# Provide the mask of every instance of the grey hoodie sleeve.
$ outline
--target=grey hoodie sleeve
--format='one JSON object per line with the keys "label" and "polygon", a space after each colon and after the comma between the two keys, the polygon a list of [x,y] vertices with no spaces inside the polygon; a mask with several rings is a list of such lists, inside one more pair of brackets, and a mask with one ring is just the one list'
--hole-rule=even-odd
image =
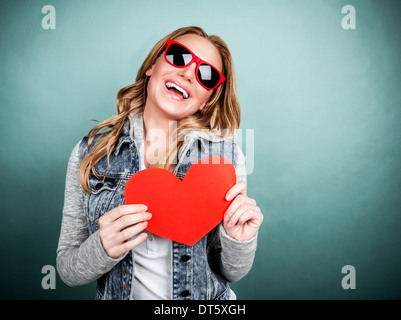
{"label": "grey hoodie sleeve", "polygon": [[100,240],[98,232],[96,232],[90,236],[87,227],[86,217],[83,209],[82,190],[79,180],[79,169],[80,165],[78,153],[79,142],[73,150],[68,163],[66,179],[64,204],[62,222],[59,241],[57,251],[57,270],[62,280],[69,286],[76,286],[86,284],[92,282],[113,268],[123,257],[116,259],[110,258],[104,250]]}
{"label": "grey hoodie sleeve", "polygon": [[[219,228],[221,244],[222,248],[220,266],[222,274],[229,282],[236,282],[246,275],[252,267],[257,246],[257,235],[251,239],[246,241],[238,241],[227,235],[222,222]],[[246,173],[245,158],[240,148],[237,146],[239,158],[236,168],[236,172],[237,182],[244,181],[246,184]]]}

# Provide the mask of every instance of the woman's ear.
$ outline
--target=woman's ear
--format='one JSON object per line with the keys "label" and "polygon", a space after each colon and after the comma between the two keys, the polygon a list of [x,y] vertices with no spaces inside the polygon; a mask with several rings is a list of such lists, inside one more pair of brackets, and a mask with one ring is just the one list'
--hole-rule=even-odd
{"label": "woman's ear", "polygon": [[200,106],[198,110],[201,111],[202,111],[206,104],[206,102]]}
{"label": "woman's ear", "polygon": [[154,64],[144,73],[149,77],[152,75],[155,64]]}
{"label": "woman's ear", "polygon": [[202,104],[201,105],[198,110],[201,111],[202,111],[207,104],[215,98],[215,92],[216,92],[214,89],[213,91],[204,103]]}

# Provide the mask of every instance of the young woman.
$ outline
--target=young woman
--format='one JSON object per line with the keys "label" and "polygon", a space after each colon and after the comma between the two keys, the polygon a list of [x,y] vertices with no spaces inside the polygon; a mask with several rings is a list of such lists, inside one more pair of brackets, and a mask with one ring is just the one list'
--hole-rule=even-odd
{"label": "young woman", "polygon": [[[240,110],[236,93],[234,68],[229,50],[223,40],[217,36],[209,36],[200,27],[185,27],[174,31],[156,43],[139,70],[135,83],[120,90],[117,96],[117,115],[93,128],[86,137],[79,142],[73,150],[68,164],[62,224],[57,252],[57,268],[62,280],[72,287],[98,280],[96,299],[234,299],[235,295],[227,283],[240,280],[250,270],[255,254],[258,230],[263,220],[263,216],[255,201],[246,195],[246,177],[244,156],[232,139],[240,121]],[[209,156],[221,156],[231,161],[236,169],[237,183],[228,192],[225,199],[233,201],[225,213],[223,222],[191,247],[154,235],[144,229],[152,215],[143,204],[124,205],[124,184],[135,173],[150,167],[163,167],[182,179],[192,163]]]}

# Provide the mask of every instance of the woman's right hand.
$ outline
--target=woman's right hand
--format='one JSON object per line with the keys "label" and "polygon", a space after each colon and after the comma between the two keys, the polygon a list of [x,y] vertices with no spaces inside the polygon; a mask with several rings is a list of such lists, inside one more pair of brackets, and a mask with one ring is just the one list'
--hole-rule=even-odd
{"label": "woman's right hand", "polygon": [[146,212],[147,208],[145,205],[139,204],[133,204],[129,205],[121,205],[107,212],[99,218],[99,235],[103,248],[110,257],[115,259],[120,257],[137,246],[145,240],[147,236],[147,233],[142,233],[133,239],[129,240],[147,227],[147,221],[152,217],[151,213]]}

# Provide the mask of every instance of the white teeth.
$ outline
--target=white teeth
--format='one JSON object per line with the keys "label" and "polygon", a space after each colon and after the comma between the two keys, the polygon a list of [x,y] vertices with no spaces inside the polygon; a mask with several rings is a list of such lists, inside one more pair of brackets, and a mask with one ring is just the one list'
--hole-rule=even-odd
{"label": "white teeth", "polygon": [[183,98],[186,99],[190,96],[189,95],[185,90],[174,83],[170,82],[166,82],[166,84],[165,84],[167,88],[171,88],[173,87],[179,91],[183,94]]}

